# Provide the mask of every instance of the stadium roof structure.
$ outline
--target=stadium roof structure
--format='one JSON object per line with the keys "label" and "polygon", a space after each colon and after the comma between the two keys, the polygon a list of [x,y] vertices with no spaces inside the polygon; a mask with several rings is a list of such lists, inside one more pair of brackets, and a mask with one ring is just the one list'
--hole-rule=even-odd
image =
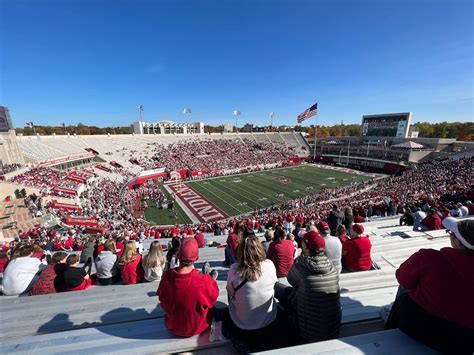
{"label": "stadium roof structure", "polygon": [[424,148],[424,146],[418,143],[412,141],[408,141],[406,142],[394,145],[391,146],[391,148],[410,149],[420,149]]}

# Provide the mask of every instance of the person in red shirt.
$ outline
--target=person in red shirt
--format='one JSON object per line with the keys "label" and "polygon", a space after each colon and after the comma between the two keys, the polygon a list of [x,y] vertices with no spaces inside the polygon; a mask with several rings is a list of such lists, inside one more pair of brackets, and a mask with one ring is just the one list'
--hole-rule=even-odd
{"label": "person in red shirt", "polygon": [[9,262],[8,255],[7,257],[7,252],[2,250],[1,252],[0,250],[0,273],[3,273],[5,269]]}
{"label": "person in red shirt", "polygon": [[351,237],[345,240],[342,246],[342,251],[343,259],[342,257],[343,266],[351,271],[362,271],[369,270],[372,264],[371,255],[371,243],[368,236],[361,236],[364,232],[364,228],[362,224],[353,224],[351,231]]}
{"label": "person in red shirt", "polygon": [[237,262],[237,249],[239,242],[243,235],[245,228],[245,224],[241,221],[236,224],[230,232],[226,241],[227,245],[225,249],[225,260],[224,264],[229,266],[236,262]]}
{"label": "person in red shirt", "polygon": [[425,230],[440,230],[442,227],[442,221],[436,210],[436,209],[431,208],[429,212],[429,215],[424,218],[421,222],[420,228],[422,231]]}
{"label": "person in red shirt", "polygon": [[193,238],[185,238],[182,243],[179,250],[178,255],[180,262],[180,266],[176,268],[167,270],[163,275],[160,284],[156,293],[159,298],[161,306],[165,313],[165,327],[172,333],[178,336],[185,337],[189,337],[203,332],[210,326],[213,316],[213,309],[215,305],[219,294],[219,290],[216,281],[207,274],[203,274],[194,268],[194,263],[199,257],[199,249],[197,241]]}
{"label": "person in red shirt", "polygon": [[142,280],[144,276],[144,271],[142,265],[142,259],[140,254],[138,253],[136,243],[135,241],[128,241],[125,245],[124,251],[120,257],[118,263],[121,273],[122,280],[124,284],[136,284]]}
{"label": "person in red shirt", "polygon": [[472,299],[474,292],[474,219],[457,220],[449,217],[443,220],[443,225],[447,230],[450,236],[451,248],[447,247],[440,250],[422,249],[414,254],[400,266],[395,275],[400,285],[400,289],[387,321],[385,328],[389,329],[398,328],[404,332],[438,351],[445,353],[470,354],[474,353],[474,317]]}
{"label": "person in red shirt", "polygon": [[66,263],[67,253],[59,251],[55,253],[52,258],[52,262],[44,268],[40,275],[38,280],[35,284],[30,291],[29,295],[34,295],[49,294],[58,292],[64,290],[64,272],[66,268]]}
{"label": "person in red shirt", "polygon": [[342,224],[340,224],[336,229],[336,235],[340,240],[342,244],[348,239],[346,227]]}
{"label": "person in red shirt", "polygon": [[274,264],[276,269],[277,277],[286,277],[294,262],[295,250],[295,246],[291,240],[286,239],[286,233],[284,229],[278,226],[274,233],[273,241],[269,245],[267,253],[267,259],[271,260]]}
{"label": "person in red shirt", "polygon": [[195,238],[198,243],[199,248],[201,248],[205,246],[205,238],[203,234],[199,232],[199,233],[196,234],[194,238]]}

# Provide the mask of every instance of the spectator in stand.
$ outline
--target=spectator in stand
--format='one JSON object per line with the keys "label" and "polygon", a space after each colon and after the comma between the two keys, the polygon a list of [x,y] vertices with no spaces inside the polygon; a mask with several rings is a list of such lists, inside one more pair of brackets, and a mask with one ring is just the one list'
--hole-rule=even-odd
{"label": "spectator in stand", "polygon": [[228,273],[226,290],[229,298],[228,314],[225,310],[223,317],[224,328],[235,344],[242,347],[247,351],[256,351],[263,349],[271,343],[280,340],[277,332],[284,329],[284,325],[279,322],[283,314],[279,312],[274,297],[274,285],[278,281],[274,264],[266,258],[265,250],[259,238],[250,230],[246,230],[243,239],[240,241],[237,254],[238,262],[233,264]]}
{"label": "spectator in stand", "polygon": [[461,213],[460,212],[460,217],[465,217],[469,215],[469,211],[468,207],[464,206],[460,201],[458,204],[457,202],[457,207],[458,207]]}
{"label": "spectator in stand", "polygon": [[425,217],[426,219],[426,213],[423,211],[418,207],[413,215],[414,219],[413,230],[415,231],[419,231],[420,229],[421,222]]}
{"label": "spectator in stand", "polygon": [[332,261],[336,269],[340,273],[342,270],[342,265],[341,261],[342,253],[342,246],[341,242],[338,237],[332,236],[330,234],[328,223],[324,222],[325,221],[320,221],[317,225],[317,229],[325,241],[325,253],[328,258]]}
{"label": "spectator in stand", "polygon": [[210,326],[213,316],[213,310],[219,294],[219,290],[216,281],[208,275],[201,273],[194,268],[194,263],[199,257],[199,249],[197,241],[193,238],[186,238],[183,241],[179,250],[179,257],[180,263],[179,267],[168,269],[163,275],[157,291],[161,306],[165,313],[165,325],[168,330],[174,334],[181,337],[189,337],[203,332]]}
{"label": "spectator in stand", "polygon": [[144,276],[145,280],[149,282],[160,281],[164,270],[166,261],[163,253],[161,245],[159,241],[156,240],[151,243],[149,251],[147,255],[143,257],[142,265],[144,270]]}
{"label": "spectator in stand", "polygon": [[93,258],[94,257],[95,247],[95,239],[92,237],[88,237],[81,252],[80,259],[80,263],[86,263],[89,258]]}
{"label": "spectator in stand", "polygon": [[470,202],[472,201],[467,201],[466,204],[468,208],[468,214],[470,215],[474,215],[474,203]]}
{"label": "spectator in stand", "polygon": [[0,251],[0,273],[3,273],[5,269],[9,262],[7,251],[1,250]]}
{"label": "spectator in stand", "polygon": [[413,226],[414,224],[414,216],[409,207],[405,207],[403,215],[400,218],[400,226],[404,225]]}
{"label": "spectator in stand", "polygon": [[460,217],[462,216],[462,212],[459,204],[455,204],[457,205],[452,205],[452,208],[450,212],[453,218],[454,217]]}
{"label": "spectator in stand", "polygon": [[280,283],[275,285],[275,296],[289,311],[290,324],[294,324],[298,330],[300,336],[304,342],[314,342],[337,338],[339,333],[341,318],[341,309],[339,287],[339,274],[332,263],[325,254],[325,241],[316,231],[311,231],[305,234],[302,243],[302,254],[297,260],[291,269],[287,277],[290,287]]}
{"label": "spectator in stand", "polygon": [[419,229],[421,231],[440,230],[442,227],[442,221],[436,209],[432,208],[431,208],[428,215],[421,221]]}
{"label": "spectator in stand", "polygon": [[237,262],[237,248],[239,243],[242,239],[245,228],[245,222],[241,221],[236,223],[229,234],[226,242],[227,244],[225,250],[225,265],[229,266]]}
{"label": "spectator in stand", "polygon": [[114,240],[110,239],[104,243],[104,247],[95,260],[96,274],[97,279],[100,285],[104,286],[111,285],[120,281],[121,280],[119,267],[117,265],[116,244]]}
{"label": "spectator in stand", "polygon": [[123,253],[119,259],[118,263],[120,270],[122,280],[124,284],[136,284],[143,280],[144,275],[144,271],[142,265],[142,259],[141,254],[138,253],[136,242],[132,240],[127,242],[124,249]]}
{"label": "spectator in stand", "polygon": [[449,231],[451,246],[440,250],[422,249],[413,255],[400,266],[396,273],[401,288],[393,305],[386,324],[386,329],[398,328],[414,338],[443,353],[470,354],[474,353],[474,318],[472,310],[472,296],[474,292],[474,219],[458,220],[451,218],[446,218],[443,222],[444,227]]}
{"label": "spectator in stand", "polygon": [[72,254],[67,257],[66,261],[67,267],[64,273],[64,282],[66,291],[76,291],[85,290],[92,285],[92,281],[90,277],[92,265],[92,258],[89,258],[83,267],[79,267],[80,257],[76,254]]}
{"label": "spectator in stand", "polygon": [[264,247],[266,252],[268,252],[269,247],[273,240],[274,236],[274,231],[269,229],[268,231],[267,229],[264,235],[265,241],[261,243]]}
{"label": "spectator in stand", "polygon": [[286,277],[294,262],[295,248],[291,240],[286,239],[286,233],[284,229],[278,226],[274,233],[274,237],[273,241],[270,245],[266,254],[268,259],[272,261],[275,266],[278,279],[279,278]]}
{"label": "spectator in stand", "polygon": [[165,269],[174,269],[174,268],[179,266],[179,261],[177,253],[178,253],[180,246],[180,239],[177,237],[173,237],[171,240],[171,246],[170,246],[166,256],[166,265]]}
{"label": "spectator in stand", "polygon": [[336,235],[339,239],[342,245],[347,239],[348,239],[346,227],[343,225],[339,225],[336,230]]}
{"label": "spectator in stand", "polygon": [[47,266],[34,256],[34,249],[32,245],[26,245],[17,249],[18,257],[13,258],[8,264],[3,274],[2,288],[5,295],[18,295],[29,292],[30,290],[39,279],[39,273]]}
{"label": "spectator in stand", "polygon": [[345,219],[344,213],[339,210],[337,205],[333,205],[333,209],[330,212],[327,218],[327,222],[329,226],[331,233],[331,235],[335,236],[337,226],[344,223]]}
{"label": "spectator in stand", "polygon": [[346,230],[350,230],[352,226],[353,220],[353,212],[351,207],[350,206],[346,206],[344,209],[344,220],[343,225],[345,226]]}
{"label": "spectator in stand", "polygon": [[342,253],[343,257],[343,266],[350,271],[354,272],[359,271],[365,271],[370,269],[372,265],[371,254],[371,243],[368,236],[363,236],[364,228],[362,224],[354,224],[351,230],[351,237],[345,241],[344,240]]}
{"label": "spectator in stand", "polygon": [[41,273],[38,282],[34,285],[30,291],[29,295],[31,296],[45,294],[49,294],[58,292],[63,291],[65,287],[64,282],[64,274],[66,267],[66,263],[67,253],[59,251],[55,253],[52,257],[51,263],[46,266]]}
{"label": "spectator in stand", "polygon": [[204,234],[203,234],[200,232],[198,232],[194,237],[198,243],[199,248],[201,248],[205,246],[206,245],[205,238]]}

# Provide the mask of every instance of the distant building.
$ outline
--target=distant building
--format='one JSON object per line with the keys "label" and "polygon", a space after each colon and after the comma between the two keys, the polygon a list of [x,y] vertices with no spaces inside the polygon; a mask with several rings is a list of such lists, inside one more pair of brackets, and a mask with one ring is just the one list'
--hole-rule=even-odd
{"label": "distant building", "polygon": [[227,123],[223,125],[223,129],[224,133],[226,133],[233,132],[234,128],[234,127],[231,123]]}
{"label": "distant building", "polygon": [[156,122],[151,122],[135,121],[133,124],[133,130],[135,134],[154,134],[158,135],[175,134],[204,134],[204,122],[186,123],[176,123],[172,121],[163,120]]}

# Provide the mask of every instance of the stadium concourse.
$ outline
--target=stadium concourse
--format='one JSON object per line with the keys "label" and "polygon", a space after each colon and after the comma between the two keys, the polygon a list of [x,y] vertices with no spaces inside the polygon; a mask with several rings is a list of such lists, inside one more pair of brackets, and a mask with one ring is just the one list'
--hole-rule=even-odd
{"label": "stadium concourse", "polygon": [[[134,274],[133,282],[121,260],[128,257],[129,245],[145,257],[156,239],[168,253],[168,268],[173,267],[176,240],[194,236],[201,245],[196,267],[201,268],[206,260],[217,273],[218,301],[216,308],[223,308],[228,303],[227,284],[228,266],[224,266],[229,233],[241,221],[247,230],[253,230],[263,242],[264,232],[282,227],[298,241],[305,232],[321,222],[332,232],[343,224],[349,233],[354,223],[363,225],[372,245],[370,271],[342,272],[339,277],[342,311],[340,339],[317,343],[317,351],[362,351],[370,353],[391,353],[396,348],[409,353],[433,351],[398,331],[383,331],[383,320],[396,296],[398,287],[395,271],[404,261],[421,248],[441,249],[450,245],[450,237],[437,221],[452,216],[463,220],[474,214],[472,173],[474,160],[472,156],[426,162],[395,176],[350,183],[339,187],[325,187],[300,197],[287,199],[282,196],[280,201],[254,212],[221,220],[165,227],[152,225],[141,218],[142,205],[151,201],[162,202],[173,198],[156,182],[157,176],[128,189],[128,185],[144,171],[159,170],[159,180],[169,179],[175,171],[184,179],[204,179],[208,177],[271,169],[294,164],[295,151],[303,152],[307,147],[294,134],[261,135],[195,138],[185,144],[174,137],[166,144],[151,137],[137,148],[138,137],[111,138],[111,143],[79,137],[77,145],[56,145],[32,140],[22,148],[26,151],[36,144],[44,149],[30,149],[30,154],[50,162],[63,155],[65,150],[79,152],[84,147],[111,158],[63,171],[42,163],[32,168],[19,166],[8,173],[6,185],[33,188],[34,192],[5,201],[12,208],[26,207],[32,216],[42,220],[27,230],[15,230],[14,240],[2,242],[1,265],[5,276],[0,306],[2,314],[0,354],[18,352],[75,353],[126,352],[235,351],[227,339],[210,342],[209,331],[193,337],[177,338],[166,329],[163,321],[164,313],[155,294],[159,281],[139,282],[143,275]],[[78,261],[71,254],[78,254],[86,267],[92,266],[79,285],[50,286],[49,290],[35,288],[33,282],[19,292],[11,291],[7,282],[17,281],[7,269],[19,259],[34,260],[42,270],[47,259],[58,257],[69,254],[67,270],[73,270]],[[115,284],[102,287],[98,261],[104,252],[117,253],[122,276],[112,281],[112,274],[101,277]],[[293,351],[313,352],[313,348],[298,348]],[[137,264],[141,265],[141,255],[136,255]],[[280,277],[280,282],[288,284],[286,277]],[[64,197],[60,201],[49,196]],[[36,296],[22,297],[30,293]]]}

